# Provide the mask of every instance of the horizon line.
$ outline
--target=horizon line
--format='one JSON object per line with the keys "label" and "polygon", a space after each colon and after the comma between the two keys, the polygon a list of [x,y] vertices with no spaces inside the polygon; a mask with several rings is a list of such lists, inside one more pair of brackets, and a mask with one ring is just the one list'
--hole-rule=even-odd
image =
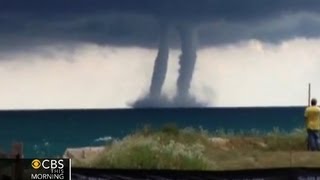
{"label": "horizon line", "polygon": [[296,108],[307,107],[307,105],[290,105],[292,106],[286,105],[288,106],[283,105],[271,106],[267,105],[269,106],[219,106],[199,107],[153,107],[133,108],[128,107],[118,108],[45,108],[41,108],[11,109],[0,109],[0,113],[1,112],[7,111],[5,112],[14,111],[84,111],[82,110],[89,111],[108,111],[133,110],[168,110],[187,109],[193,109],[191,110],[198,109],[240,109],[259,108]]}

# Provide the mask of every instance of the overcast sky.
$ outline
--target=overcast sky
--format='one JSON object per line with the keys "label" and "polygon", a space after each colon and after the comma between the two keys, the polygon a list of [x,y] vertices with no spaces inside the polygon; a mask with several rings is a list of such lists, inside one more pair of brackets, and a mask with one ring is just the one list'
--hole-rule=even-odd
{"label": "overcast sky", "polygon": [[[198,27],[199,37],[199,47],[197,63],[192,85],[192,92],[198,99],[209,101],[210,106],[287,106],[307,104],[307,85],[311,81],[313,96],[320,98],[320,80],[318,79],[320,66],[320,1],[316,0],[163,0],[53,0],[39,0],[17,1],[0,1],[0,109],[105,108],[124,108],[147,92],[150,83],[153,65],[157,52],[157,47],[159,20],[174,22],[187,21],[192,22]],[[175,94],[175,87],[178,70],[179,44],[179,36],[173,27],[170,34],[171,51],[168,72],[164,90],[169,97]]]}

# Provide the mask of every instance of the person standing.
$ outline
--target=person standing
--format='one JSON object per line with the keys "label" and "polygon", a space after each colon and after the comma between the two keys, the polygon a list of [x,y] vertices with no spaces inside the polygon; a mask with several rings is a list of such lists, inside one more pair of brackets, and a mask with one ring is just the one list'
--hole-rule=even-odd
{"label": "person standing", "polygon": [[319,144],[320,138],[320,109],[317,105],[317,101],[314,97],[311,101],[311,106],[307,107],[305,110],[305,115],[304,113],[307,132],[307,138],[308,150],[311,151],[320,151],[320,142]]}

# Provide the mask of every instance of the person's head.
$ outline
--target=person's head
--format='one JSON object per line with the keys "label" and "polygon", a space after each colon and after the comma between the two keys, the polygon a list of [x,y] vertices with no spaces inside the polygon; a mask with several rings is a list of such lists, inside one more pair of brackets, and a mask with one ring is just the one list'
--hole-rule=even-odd
{"label": "person's head", "polygon": [[316,106],[317,105],[317,101],[314,97],[311,101],[311,106]]}

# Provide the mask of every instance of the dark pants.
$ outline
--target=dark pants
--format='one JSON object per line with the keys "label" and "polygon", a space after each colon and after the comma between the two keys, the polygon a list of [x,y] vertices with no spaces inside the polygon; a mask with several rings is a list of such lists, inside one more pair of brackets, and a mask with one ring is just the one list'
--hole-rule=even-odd
{"label": "dark pants", "polygon": [[308,137],[307,136],[308,150],[311,151],[320,151],[320,134],[319,130],[312,130],[308,129],[307,131]]}

